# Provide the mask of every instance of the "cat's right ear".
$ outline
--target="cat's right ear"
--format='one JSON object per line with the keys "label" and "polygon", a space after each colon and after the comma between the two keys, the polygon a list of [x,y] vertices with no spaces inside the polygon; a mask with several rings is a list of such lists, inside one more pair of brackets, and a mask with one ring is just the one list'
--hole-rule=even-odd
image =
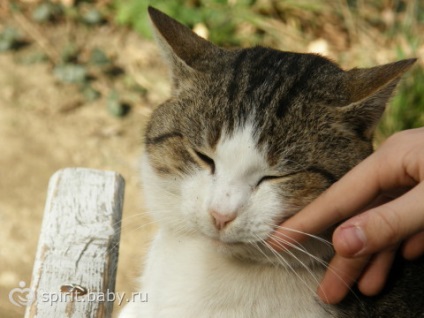
{"label": "cat's right ear", "polygon": [[370,68],[354,69],[345,72],[345,82],[347,94],[350,105],[343,107],[340,110],[344,113],[344,117],[347,123],[357,132],[369,140],[372,137],[374,130],[384,111],[387,103],[394,91],[402,75],[415,63],[416,59],[412,58]]}
{"label": "cat's right ear", "polygon": [[208,41],[200,37],[187,27],[178,22],[155,8],[149,6],[148,11],[154,28],[156,39],[166,59],[170,65],[174,76],[189,76],[190,70],[203,71],[208,71],[208,64],[214,55],[218,54],[222,50]]}

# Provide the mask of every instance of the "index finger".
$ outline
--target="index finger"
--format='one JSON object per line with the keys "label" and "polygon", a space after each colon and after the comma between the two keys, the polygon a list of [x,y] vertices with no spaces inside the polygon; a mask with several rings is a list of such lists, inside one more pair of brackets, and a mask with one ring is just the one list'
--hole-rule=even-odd
{"label": "index finger", "polygon": [[400,182],[399,171],[396,171],[395,167],[400,168],[391,160],[392,156],[382,156],[375,153],[356,166],[343,177],[335,183],[316,199],[302,210],[283,223],[273,234],[269,243],[277,250],[282,250],[281,241],[300,241],[304,240],[309,236],[306,234],[317,234],[322,232],[333,225],[347,218],[356,214],[374,199],[382,190],[388,187],[393,186]]}

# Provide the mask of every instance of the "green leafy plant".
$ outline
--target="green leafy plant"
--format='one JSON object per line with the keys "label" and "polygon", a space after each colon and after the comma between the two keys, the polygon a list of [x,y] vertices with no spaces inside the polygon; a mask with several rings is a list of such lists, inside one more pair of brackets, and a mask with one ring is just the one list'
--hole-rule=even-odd
{"label": "green leafy plant", "polygon": [[[359,1],[289,0],[285,1],[263,0],[132,0],[75,1],[71,6],[64,6],[57,1],[46,0],[31,4],[10,0],[9,5],[10,11],[28,16],[34,23],[46,28],[64,22],[71,28],[77,25],[88,30],[104,24],[112,28],[123,26],[136,31],[143,37],[151,38],[151,27],[146,8],[152,5],[192,28],[200,25],[206,28],[210,41],[222,46],[251,46],[257,44],[266,45],[285,50],[306,51],[312,40],[323,39],[327,42],[334,59],[346,67],[365,67],[385,63],[399,59],[419,56],[424,49],[424,2],[419,0],[379,1]],[[116,88],[116,81],[120,81],[124,88],[128,77],[101,48],[88,49],[69,40],[67,45],[56,48],[57,54],[44,50],[27,61],[49,61],[53,66],[53,73],[59,82],[78,86],[82,95],[89,101],[102,97],[109,99],[109,111],[118,115],[121,103],[118,92],[111,94]],[[398,130],[424,125],[423,113],[424,79],[422,62],[418,62],[401,82],[396,96],[393,100],[378,130],[380,140]],[[31,36],[30,28],[21,30],[15,26],[0,30],[0,51],[18,50]],[[146,95],[144,88],[138,87],[136,91]],[[103,78],[102,89],[96,84]],[[36,38],[33,42],[43,42]]]}
{"label": "green leafy plant", "polygon": [[147,12],[147,7],[151,5],[168,14],[190,27],[194,27],[197,23],[202,23],[208,28],[211,41],[218,44],[231,45],[238,44],[239,40],[237,32],[237,26],[240,20],[244,20],[243,13],[247,14],[249,9],[255,1],[251,0],[244,0],[234,1],[234,5],[229,5],[228,1],[224,0],[208,0],[190,1],[178,0],[172,1],[160,0],[156,1],[142,0],[116,0],[113,2],[116,13],[116,21],[120,24],[129,26],[139,32],[146,37],[151,37],[151,28]]}
{"label": "green leafy plant", "polygon": [[53,3],[49,1],[45,1],[47,2],[42,2],[35,7],[31,15],[33,20],[40,23],[49,22],[56,20],[61,17],[62,17],[64,13],[64,9],[62,5],[57,3]]}
{"label": "green leafy plant", "polygon": [[390,104],[384,117],[379,127],[379,134],[384,137],[392,134],[397,131],[424,126],[424,68],[417,66],[402,79],[397,93]]}
{"label": "green leafy plant", "polygon": [[11,27],[6,27],[0,34],[0,52],[17,49],[22,43],[23,45],[23,37],[19,30],[15,28]]}

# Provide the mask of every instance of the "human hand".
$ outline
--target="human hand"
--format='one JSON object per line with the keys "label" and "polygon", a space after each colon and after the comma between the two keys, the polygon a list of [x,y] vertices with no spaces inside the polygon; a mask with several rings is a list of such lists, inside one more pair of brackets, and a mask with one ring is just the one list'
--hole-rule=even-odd
{"label": "human hand", "polygon": [[[284,222],[274,235],[283,240],[305,241],[309,236],[300,233],[317,234],[342,221],[333,234],[333,245],[336,252],[318,289],[318,295],[324,302],[334,304],[340,302],[347,294],[351,285],[357,280],[359,290],[366,295],[376,295],[383,287],[397,249],[402,243],[402,255],[409,260],[424,254],[424,128],[418,128],[397,133],[392,136],[375,152],[355,167],[314,201],[294,216]],[[277,250],[282,250],[281,243],[270,239],[270,244]],[[284,230],[285,227],[296,231]]]}

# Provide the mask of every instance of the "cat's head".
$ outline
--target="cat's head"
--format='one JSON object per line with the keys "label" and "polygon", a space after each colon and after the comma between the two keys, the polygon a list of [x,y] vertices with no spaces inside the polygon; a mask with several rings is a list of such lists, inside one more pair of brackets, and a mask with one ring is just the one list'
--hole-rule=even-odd
{"label": "cat's head", "polygon": [[[182,234],[195,235],[216,241],[227,252],[237,254],[256,254],[251,246],[268,238],[278,224],[304,207],[361,160],[372,152],[372,137],[373,131],[401,75],[413,64],[414,60],[406,60],[367,69],[342,70],[338,65],[319,55],[286,52],[260,47],[247,49],[225,50],[199,37],[189,29],[151,7],[149,11],[156,33],[156,38],[171,69],[173,85],[172,97],[153,112],[145,137],[146,151],[143,171],[147,205],[161,225]],[[312,251],[316,246],[312,245],[307,248]],[[256,253],[262,257],[260,247]]]}

